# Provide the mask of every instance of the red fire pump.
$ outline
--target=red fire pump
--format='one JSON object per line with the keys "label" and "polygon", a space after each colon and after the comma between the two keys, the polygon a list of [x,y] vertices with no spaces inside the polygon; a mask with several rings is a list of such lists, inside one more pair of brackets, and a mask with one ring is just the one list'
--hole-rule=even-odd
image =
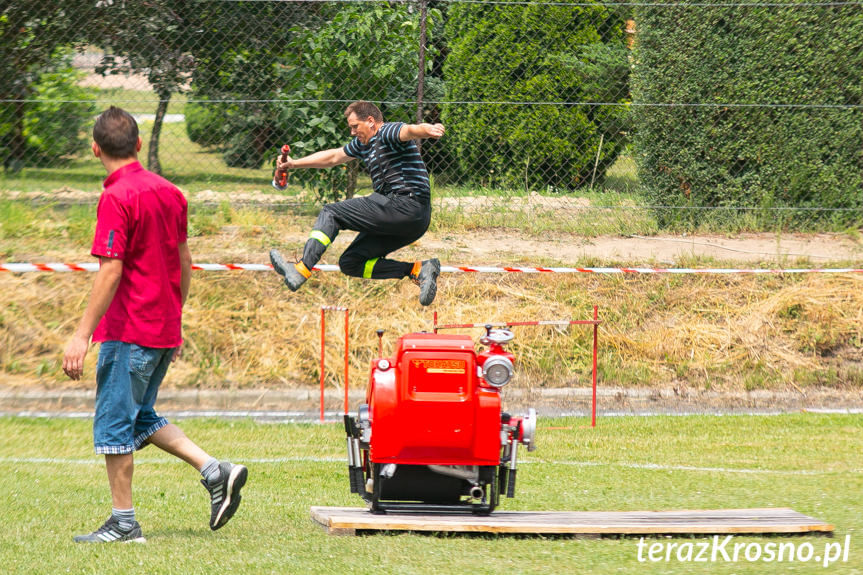
{"label": "red fire pump", "polygon": [[432,333],[412,333],[399,338],[394,357],[376,359],[372,366],[365,404],[361,405],[356,417],[345,414],[351,492],[361,495],[375,514],[396,511],[470,512],[481,515],[489,514],[498,504],[501,495],[514,498],[519,443],[532,452],[535,447],[536,414],[532,407],[526,416],[515,417],[501,411],[501,389],[512,378],[514,358],[503,346],[514,338],[511,331],[486,327],[486,334],[479,342],[489,348],[477,354],[470,336]]}

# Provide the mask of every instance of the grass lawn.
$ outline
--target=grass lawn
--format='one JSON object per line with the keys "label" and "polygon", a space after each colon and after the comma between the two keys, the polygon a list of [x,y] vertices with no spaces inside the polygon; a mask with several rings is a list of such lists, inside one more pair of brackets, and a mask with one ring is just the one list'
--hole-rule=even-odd
{"label": "grass lawn", "polygon": [[[556,537],[388,533],[347,537],[329,536],[309,519],[309,506],[362,506],[359,498],[349,493],[341,426],[190,419],[180,423],[189,435],[214,455],[246,463],[251,471],[240,510],[232,522],[215,534],[208,529],[208,502],[194,470],[151,447],[139,454],[135,477],[136,511],[148,541],[143,545],[74,545],[72,536],[98,527],[111,509],[102,459],[92,454],[89,420],[0,418],[0,488],[5,495],[0,534],[0,563],[5,573],[521,573],[693,573],[860,573],[863,569],[861,498],[863,491],[863,456],[860,449],[862,416],[803,413],[777,416],[602,417],[592,430],[584,419],[539,419],[538,450],[524,457],[515,499],[502,501],[503,510],[653,510],[788,507],[835,525],[836,536],[739,536],[733,543],[810,543],[819,557],[827,544],[850,542],[847,563],[840,560],[825,568],[818,562],[723,561],[699,563],[638,561],[638,536],[590,540]],[[705,542],[711,538],[657,537],[646,542]]]}

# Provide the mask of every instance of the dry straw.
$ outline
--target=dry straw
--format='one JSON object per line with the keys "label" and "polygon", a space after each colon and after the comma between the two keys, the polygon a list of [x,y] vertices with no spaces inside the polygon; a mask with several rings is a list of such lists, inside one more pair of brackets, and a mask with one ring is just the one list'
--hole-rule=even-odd
{"label": "dry straw", "polygon": [[[320,332],[319,315],[322,304],[350,307],[351,385],[363,386],[378,346],[376,330],[384,329],[384,355],[391,354],[398,336],[413,331],[432,331],[434,309],[441,323],[471,323],[591,318],[594,304],[600,311],[600,386],[683,386],[702,389],[801,388],[808,385],[863,386],[863,278],[857,276],[615,277],[476,274],[442,276],[438,298],[430,309],[419,306],[415,286],[406,281],[363,281],[332,273],[319,273],[297,293],[288,292],[273,274],[249,272],[197,272],[183,322],[186,342],[183,356],[172,369],[165,386],[206,388],[311,387],[318,384]],[[92,281],[91,274],[3,274],[0,279],[4,302],[0,316],[0,366],[7,384],[92,387],[96,353],[89,354],[83,382],[66,381],[59,366],[64,347],[83,310]],[[515,327],[516,338],[509,348],[517,355],[518,375],[512,386],[531,387],[589,386],[592,333],[588,326],[560,327]],[[342,386],[343,323],[329,321],[326,385]],[[460,330],[479,338],[481,329]]]}

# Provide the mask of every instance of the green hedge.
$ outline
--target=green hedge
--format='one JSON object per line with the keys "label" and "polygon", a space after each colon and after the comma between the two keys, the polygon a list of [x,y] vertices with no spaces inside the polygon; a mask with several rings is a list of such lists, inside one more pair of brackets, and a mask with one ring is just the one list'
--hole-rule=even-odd
{"label": "green hedge", "polygon": [[[696,222],[741,208],[765,208],[751,211],[773,225],[798,226],[815,221],[859,222],[863,196],[863,114],[860,108],[863,71],[863,17],[858,7],[680,7],[640,7],[636,12],[637,31],[632,86],[636,135],[633,141],[640,179],[649,202],[654,206],[731,207],[728,211],[655,209],[662,223],[669,224],[683,215]],[[780,212],[766,208],[791,208]]]}
{"label": "green hedge", "polygon": [[[604,6],[561,6],[544,4],[494,5],[473,3],[450,5],[446,27],[449,51],[443,70],[450,104],[442,108],[442,118],[447,127],[448,144],[454,147],[462,177],[467,181],[518,186],[574,188],[590,182],[602,139],[597,182],[614,161],[624,145],[629,112],[627,106],[604,106],[545,104],[551,102],[619,102],[624,105],[628,98],[628,72],[623,13]],[[533,102],[525,105],[472,104],[476,102]]]}

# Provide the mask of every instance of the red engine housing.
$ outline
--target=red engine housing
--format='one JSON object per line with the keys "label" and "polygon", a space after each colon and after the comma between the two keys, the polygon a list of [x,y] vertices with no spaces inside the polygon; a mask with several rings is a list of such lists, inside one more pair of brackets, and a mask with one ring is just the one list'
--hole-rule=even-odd
{"label": "red engine housing", "polygon": [[500,457],[500,425],[501,399],[498,391],[481,385],[477,373],[478,364],[471,337],[466,336],[416,333],[399,338],[396,355],[389,370],[382,370],[377,366],[373,367],[367,394],[374,439],[370,446],[370,458],[372,462],[423,465],[498,465]]}
{"label": "red engine housing", "polygon": [[517,445],[522,442],[532,449],[536,418],[532,409],[526,417],[513,417],[501,411],[500,389],[490,384],[482,368],[487,363],[497,365],[499,375],[508,381],[515,358],[502,347],[513,335],[508,331],[491,330],[482,341],[489,349],[477,355],[470,336],[429,333],[411,333],[399,338],[394,356],[373,361],[365,401],[356,418],[346,416],[351,489],[369,502],[373,511],[429,509],[465,510],[486,514],[496,507],[500,493],[512,497],[514,491]]}

